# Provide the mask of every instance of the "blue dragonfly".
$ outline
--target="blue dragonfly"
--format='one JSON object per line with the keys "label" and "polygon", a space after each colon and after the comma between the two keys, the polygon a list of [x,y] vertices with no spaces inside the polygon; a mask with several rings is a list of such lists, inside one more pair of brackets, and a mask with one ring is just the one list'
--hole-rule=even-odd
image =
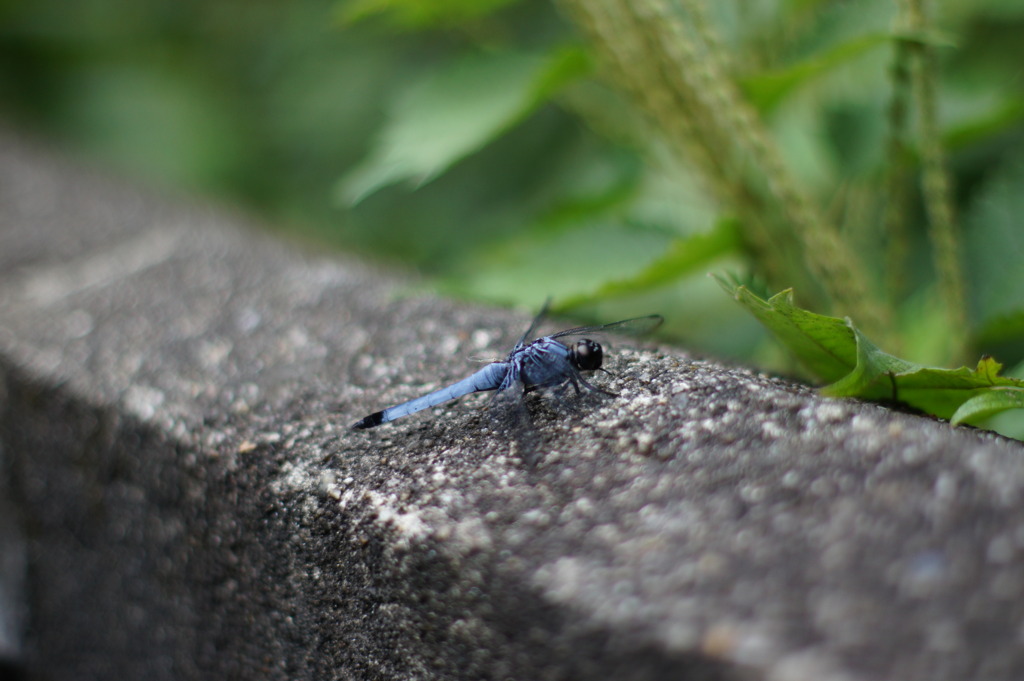
{"label": "blue dragonfly", "polygon": [[467,378],[425,395],[368,415],[354,424],[353,429],[368,429],[469,394],[484,391],[498,391],[494,397],[516,395],[542,388],[563,389],[569,384],[579,396],[581,386],[591,391],[611,396],[616,394],[593,385],[584,378],[581,372],[600,370],[609,373],[602,367],[604,352],[601,344],[588,338],[581,338],[568,345],[559,339],[605,332],[647,333],[658,327],[664,321],[660,315],[650,315],[597,326],[582,326],[562,331],[527,342],[546,316],[550,304],[549,300],[504,360],[492,362]]}

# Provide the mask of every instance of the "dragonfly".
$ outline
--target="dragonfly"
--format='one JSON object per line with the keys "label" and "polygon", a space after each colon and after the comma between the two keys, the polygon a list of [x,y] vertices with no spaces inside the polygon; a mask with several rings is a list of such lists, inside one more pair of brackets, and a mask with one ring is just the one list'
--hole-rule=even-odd
{"label": "dragonfly", "polygon": [[570,384],[578,397],[581,393],[581,388],[613,397],[618,395],[591,384],[583,377],[582,372],[603,371],[604,351],[600,343],[589,338],[570,339],[595,333],[622,332],[636,335],[650,332],[662,324],[663,318],[659,315],[649,315],[596,326],[581,326],[565,330],[527,342],[537,330],[547,314],[550,304],[549,299],[504,360],[493,362],[462,380],[422,396],[368,415],[352,425],[353,429],[369,429],[463,396],[481,391],[497,391],[495,396],[512,393],[520,394],[539,389],[564,389]]}

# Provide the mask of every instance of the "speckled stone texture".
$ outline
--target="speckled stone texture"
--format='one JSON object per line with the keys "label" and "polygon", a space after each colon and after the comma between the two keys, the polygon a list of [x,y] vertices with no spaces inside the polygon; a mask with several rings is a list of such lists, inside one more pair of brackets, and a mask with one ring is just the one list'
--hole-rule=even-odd
{"label": "speckled stone texture", "polygon": [[409,294],[416,285],[344,258],[295,251],[226,213],[155,196],[88,171],[6,133],[0,134],[0,488],[0,549],[0,665],[44,679],[767,679],[778,681],[1021,679],[1024,671],[1024,446],[991,435],[862,403],[823,399],[805,387],[693,358],[680,350],[620,344],[608,361],[616,377],[594,377],[621,397],[589,399],[572,412],[531,394],[533,434],[527,441],[498,428],[480,397],[450,404],[366,432],[348,430],[357,417],[466,375],[475,356],[503,354],[528,318]]}

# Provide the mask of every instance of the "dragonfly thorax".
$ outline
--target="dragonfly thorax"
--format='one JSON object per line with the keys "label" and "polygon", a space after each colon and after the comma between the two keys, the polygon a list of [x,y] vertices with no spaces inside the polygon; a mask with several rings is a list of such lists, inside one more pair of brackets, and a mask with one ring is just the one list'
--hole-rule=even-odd
{"label": "dragonfly thorax", "polygon": [[569,351],[570,360],[577,369],[589,371],[600,369],[603,361],[603,351],[600,344],[590,339],[581,339],[572,346]]}

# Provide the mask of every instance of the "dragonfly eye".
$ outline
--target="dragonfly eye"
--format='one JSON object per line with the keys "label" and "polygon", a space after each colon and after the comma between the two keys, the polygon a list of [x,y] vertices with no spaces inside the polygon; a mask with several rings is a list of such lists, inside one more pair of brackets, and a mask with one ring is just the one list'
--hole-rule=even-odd
{"label": "dragonfly eye", "polygon": [[596,370],[601,367],[603,359],[603,353],[601,345],[594,341],[587,339],[582,339],[576,343],[574,347],[570,350],[571,359],[575,367],[580,370]]}

